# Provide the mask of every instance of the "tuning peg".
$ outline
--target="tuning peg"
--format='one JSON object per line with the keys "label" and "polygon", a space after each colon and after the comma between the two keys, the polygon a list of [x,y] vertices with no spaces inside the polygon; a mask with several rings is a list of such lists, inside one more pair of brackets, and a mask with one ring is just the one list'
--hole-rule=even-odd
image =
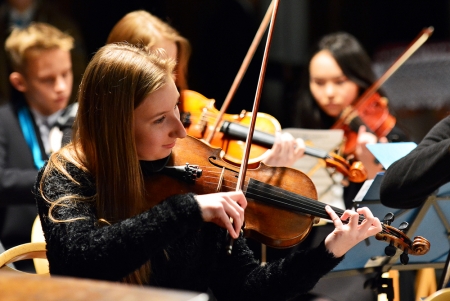
{"label": "tuning peg", "polygon": [[404,265],[408,264],[409,260],[409,257],[406,251],[404,252],[400,255],[400,260],[403,265]]}
{"label": "tuning peg", "polygon": [[405,221],[403,222],[399,225],[398,229],[404,233],[406,233],[406,232],[409,228],[409,223]]}
{"label": "tuning peg", "polygon": [[386,214],[383,220],[383,223],[389,225],[394,221],[394,214],[391,212],[390,212]]}
{"label": "tuning peg", "polygon": [[387,246],[385,248],[385,253],[387,256],[391,256],[395,255],[396,251],[396,247],[392,244],[392,242]]}

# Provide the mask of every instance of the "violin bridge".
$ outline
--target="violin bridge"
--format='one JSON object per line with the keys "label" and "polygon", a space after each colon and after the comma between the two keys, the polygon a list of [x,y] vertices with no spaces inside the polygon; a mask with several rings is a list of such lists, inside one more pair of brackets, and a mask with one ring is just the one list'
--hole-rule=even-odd
{"label": "violin bridge", "polygon": [[205,134],[207,129],[208,121],[208,110],[207,108],[203,108],[202,114],[201,114],[199,123],[197,124],[197,128],[200,133],[202,133],[201,134],[203,138]]}
{"label": "violin bridge", "polygon": [[219,178],[218,184],[216,190],[216,192],[221,192],[222,185],[224,177],[225,169],[225,167],[222,167],[222,171]]}

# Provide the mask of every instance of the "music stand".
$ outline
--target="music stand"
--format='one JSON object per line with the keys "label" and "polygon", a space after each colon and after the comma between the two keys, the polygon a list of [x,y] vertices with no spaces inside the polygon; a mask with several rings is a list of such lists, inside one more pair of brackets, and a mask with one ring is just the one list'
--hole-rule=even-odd
{"label": "music stand", "polygon": [[[436,193],[429,197],[421,207],[410,209],[396,209],[387,207],[381,204],[379,197],[380,186],[384,173],[380,173],[372,180],[366,181],[354,201],[355,206],[365,206],[370,208],[374,215],[382,219],[389,212],[393,212],[395,219],[390,226],[398,228],[403,221],[409,222],[409,227],[404,233],[413,240],[415,236],[422,236],[430,241],[431,247],[427,254],[419,256],[409,256],[409,263],[405,265],[401,264],[400,259],[401,251],[397,250],[394,256],[390,257],[385,255],[384,249],[387,245],[371,237],[367,240],[358,244],[347,253],[345,259],[326,277],[335,277],[343,275],[351,275],[359,273],[368,273],[375,272],[379,275],[392,269],[397,270],[414,270],[426,267],[441,268],[446,264],[446,269],[450,269],[449,264],[450,258],[449,254],[450,246],[449,240],[450,226],[450,201],[450,185],[441,187]],[[374,147],[368,146],[378,160],[388,166],[395,161],[384,153],[381,157],[377,152],[387,147],[389,155],[405,156],[415,145],[395,145],[389,143],[382,146],[378,145]],[[404,150],[392,152],[393,148],[399,148]],[[442,283],[446,283],[443,277]]]}
{"label": "music stand", "polygon": [[[396,217],[400,214],[406,213],[404,218],[410,223],[410,227],[407,232],[407,235],[412,238],[417,234],[426,238],[430,241],[431,247],[430,251],[426,254],[422,256],[412,256],[410,259],[410,264],[418,268],[429,267],[441,268],[443,263],[447,261],[447,255],[450,249],[449,237],[450,229],[450,202],[446,202],[450,199],[450,183],[442,186],[436,192],[429,196],[422,206],[414,209],[405,210],[393,209],[397,212]],[[404,143],[367,144],[368,148],[383,165],[387,169],[394,162],[407,154],[417,145],[411,141]],[[365,196],[363,200],[369,200],[376,203],[379,199],[379,188],[383,176],[383,172],[374,179],[374,183]],[[401,266],[397,261],[392,267],[401,270],[410,268]]]}
{"label": "music stand", "polygon": [[[410,226],[407,230],[405,234],[413,240],[415,236],[421,235],[430,241],[431,247],[427,254],[420,256],[409,255],[409,263],[406,265],[401,264],[400,257],[403,251],[397,250],[394,256],[389,257],[385,253],[385,248],[389,245],[382,241],[378,241],[373,236],[360,243],[347,252],[343,261],[324,277],[328,278],[364,274],[370,277],[363,286],[372,288],[379,294],[385,293],[387,300],[392,301],[394,297],[394,292],[392,279],[382,278],[382,275],[390,270],[406,271],[407,270],[418,270],[427,267],[442,268],[446,259],[450,246],[446,235],[448,224],[445,219],[438,217],[445,211],[450,213],[450,209],[441,208],[441,200],[435,196],[428,199],[422,207],[411,209],[395,209],[387,207],[381,204],[378,199],[373,199],[374,191],[379,191],[379,184],[382,180],[383,174],[379,174],[372,182],[367,192],[361,200],[354,199],[357,206],[365,206],[370,208],[374,215],[378,217],[382,220],[385,214],[392,212],[396,218],[390,225],[396,228],[404,221],[408,222]],[[450,202],[443,202],[446,206]],[[434,225],[430,227],[430,222]]]}

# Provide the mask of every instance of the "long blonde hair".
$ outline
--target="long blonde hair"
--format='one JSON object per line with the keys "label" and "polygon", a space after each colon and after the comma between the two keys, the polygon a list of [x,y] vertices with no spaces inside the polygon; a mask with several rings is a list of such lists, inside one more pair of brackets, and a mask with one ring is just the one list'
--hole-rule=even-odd
{"label": "long blonde hair", "polygon": [[143,45],[151,48],[159,42],[163,38],[176,43],[177,47],[177,51],[176,82],[178,87],[183,90],[188,88],[187,77],[188,62],[191,52],[191,47],[189,41],[178,33],[178,31],[157,17],[152,15],[146,11],[142,10],[127,13],[113,28],[108,36],[107,43],[122,42],[127,42],[136,45]]}
{"label": "long blonde hair", "polygon": [[[162,50],[149,52],[145,49],[123,43],[105,45],[96,53],[87,67],[80,86],[78,98],[79,106],[74,128],[73,142],[52,155],[44,172],[40,185],[43,198],[50,202],[49,218],[56,222],[69,222],[56,220],[52,214],[52,209],[57,209],[59,204],[86,200],[76,195],[64,197],[58,200],[48,200],[43,194],[45,177],[55,169],[70,177],[65,166],[66,162],[70,162],[94,177],[96,185],[96,194],[92,199],[95,203],[98,220],[105,220],[109,223],[115,223],[140,213],[145,209],[144,182],[135,145],[133,125],[134,110],[148,95],[162,87],[172,74],[175,62],[165,57]],[[149,270],[149,263],[126,278],[125,282],[138,283],[148,282]]]}

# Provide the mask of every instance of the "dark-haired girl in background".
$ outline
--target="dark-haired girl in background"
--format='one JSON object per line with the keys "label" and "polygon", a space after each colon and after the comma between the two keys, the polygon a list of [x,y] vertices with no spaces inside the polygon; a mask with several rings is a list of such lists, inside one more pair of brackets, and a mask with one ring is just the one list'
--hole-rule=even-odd
{"label": "dark-haired girl in background", "polygon": [[[338,119],[343,110],[354,103],[376,80],[370,58],[356,38],[344,31],[327,35],[320,39],[312,53],[308,68],[308,82],[303,85],[297,103],[293,123],[296,127],[314,129],[330,129]],[[387,136],[379,138],[367,130],[365,126],[360,126],[354,154],[356,160],[361,161],[368,171],[368,179],[372,178],[383,169],[377,162],[366,146],[369,143],[403,141],[407,140],[406,134],[396,125]],[[353,200],[362,185],[351,183],[344,191],[345,206],[350,209]],[[377,92],[384,96],[382,91]]]}

